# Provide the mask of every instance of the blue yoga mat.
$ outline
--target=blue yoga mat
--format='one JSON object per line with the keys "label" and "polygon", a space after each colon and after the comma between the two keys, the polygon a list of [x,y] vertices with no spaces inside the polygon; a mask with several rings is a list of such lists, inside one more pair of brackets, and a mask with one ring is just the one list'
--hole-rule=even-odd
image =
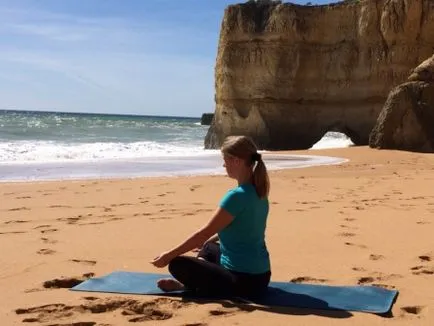
{"label": "blue yoga mat", "polygon": [[[251,303],[268,306],[279,306],[331,310],[361,311],[381,314],[389,312],[396,298],[398,292],[373,286],[334,286],[307,284],[302,284],[287,282],[271,282],[267,294]],[[175,292],[167,293],[160,290],[156,285],[156,281],[161,278],[167,278],[171,276],[164,274],[140,273],[133,272],[117,271],[102,277],[94,278],[88,280],[70,289],[76,291],[119,293],[126,294],[184,296],[185,292]]]}

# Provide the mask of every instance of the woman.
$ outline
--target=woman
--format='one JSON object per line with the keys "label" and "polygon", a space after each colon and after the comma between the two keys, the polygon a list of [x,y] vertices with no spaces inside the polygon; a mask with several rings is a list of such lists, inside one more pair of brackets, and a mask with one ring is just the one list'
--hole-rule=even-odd
{"label": "woman", "polygon": [[[239,186],[228,191],[221,201],[218,208],[209,222],[178,246],[156,257],[151,263],[155,266],[161,268],[169,265],[169,271],[175,279],[162,279],[158,281],[158,285],[163,291],[190,290],[207,295],[215,295],[253,297],[259,295],[267,289],[271,276],[269,255],[265,242],[265,230],[269,210],[268,197],[270,185],[266,167],[252,140],[244,136],[231,136],[226,139],[221,148],[225,168],[229,177],[237,180]],[[197,257],[180,256],[196,248],[201,248]]]}

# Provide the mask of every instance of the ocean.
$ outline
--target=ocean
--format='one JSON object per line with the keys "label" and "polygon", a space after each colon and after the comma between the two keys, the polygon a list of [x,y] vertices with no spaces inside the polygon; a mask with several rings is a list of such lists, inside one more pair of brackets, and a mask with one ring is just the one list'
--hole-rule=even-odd
{"label": "ocean", "polygon": [[[0,181],[25,181],[150,176],[164,176],[210,174],[220,174],[224,172],[218,150],[204,150],[204,139],[209,126],[200,125],[200,118],[72,113],[23,111],[0,111]],[[274,157],[269,156],[270,168],[281,168],[296,167],[315,164],[332,164],[337,162],[332,160],[310,157]],[[343,134],[329,133],[311,149],[351,146],[351,142]]]}

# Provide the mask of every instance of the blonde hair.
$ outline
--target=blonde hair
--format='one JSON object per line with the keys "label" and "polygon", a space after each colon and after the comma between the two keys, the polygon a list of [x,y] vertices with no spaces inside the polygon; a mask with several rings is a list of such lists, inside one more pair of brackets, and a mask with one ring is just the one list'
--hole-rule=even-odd
{"label": "blonde hair", "polygon": [[270,189],[270,185],[268,173],[265,164],[262,159],[261,155],[257,151],[257,147],[251,138],[246,136],[228,136],[222,144],[221,151],[223,153],[235,157],[245,161],[246,165],[253,168],[253,184],[259,197],[262,199],[268,197]]}

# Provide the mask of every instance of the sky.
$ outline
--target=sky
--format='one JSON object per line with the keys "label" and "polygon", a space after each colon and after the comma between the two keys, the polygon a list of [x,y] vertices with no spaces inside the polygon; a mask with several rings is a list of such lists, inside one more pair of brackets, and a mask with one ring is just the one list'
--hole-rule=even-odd
{"label": "sky", "polygon": [[[203,112],[214,112],[214,69],[220,27],[225,7],[242,1],[216,0],[87,0],[0,0],[0,109],[33,110],[177,116],[200,117]],[[323,4],[331,1],[309,1],[314,4]],[[304,4],[308,1],[290,1],[294,3]]]}

